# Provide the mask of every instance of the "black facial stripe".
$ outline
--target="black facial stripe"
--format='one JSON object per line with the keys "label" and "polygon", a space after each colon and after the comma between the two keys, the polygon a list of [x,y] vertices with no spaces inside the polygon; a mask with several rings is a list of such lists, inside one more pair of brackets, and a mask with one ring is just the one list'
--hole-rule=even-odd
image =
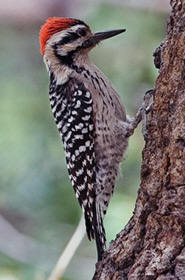
{"label": "black facial stripe", "polygon": [[55,51],[55,54],[58,59],[61,60],[62,64],[68,65],[68,66],[72,65],[73,61],[73,54],[69,53],[68,55],[62,56],[57,53],[57,51]]}
{"label": "black facial stripe", "polygon": [[76,40],[81,36],[76,33],[72,32],[68,32],[68,34],[60,40],[57,44],[58,45],[62,45],[73,42],[74,41]]}
{"label": "black facial stripe", "polygon": [[80,46],[78,47],[74,50],[69,52],[67,55],[63,56],[58,54],[57,49],[58,44],[56,44],[53,46],[55,55],[59,60],[61,60],[62,63],[67,65],[70,66],[72,65],[73,61],[73,57],[76,52],[83,48],[83,46]]}
{"label": "black facial stripe", "polygon": [[63,56],[59,54],[58,53],[57,49],[59,48],[57,47],[61,47],[66,44],[71,43],[81,37],[82,37],[86,36],[87,32],[87,28],[89,27],[82,22],[78,22],[81,24],[83,23],[84,27],[79,28],[76,32],[71,32],[69,31],[66,36],[61,39],[61,40],[54,44],[52,46],[54,50],[55,56],[59,59],[60,59],[62,63],[68,65],[68,66],[72,65],[73,61],[73,57],[74,53],[78,51],[84,47],[82,44],[82,46],[78,46],[75,50],[68,52],[68,54]]}
{"label": "black facial stripe", "polygon": [[81,28],[77,30],[78,35],[82,37],[86,36],[87,34],[87,30],[83,28]]}

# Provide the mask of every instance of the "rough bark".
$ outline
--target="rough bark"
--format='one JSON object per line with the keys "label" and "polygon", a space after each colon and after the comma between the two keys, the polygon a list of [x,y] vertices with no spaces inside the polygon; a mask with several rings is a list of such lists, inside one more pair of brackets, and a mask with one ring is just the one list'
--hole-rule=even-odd
{"label": "rough bark", "polygon": [[96,272],[93,280],[107,280],[111,279],[116,280],[126,279],[133,280],[147,279],[168,280],[174,279],[185,280],[185,0],[171,0],[172,11],[167,23],[167,31],[166,36],[162,44],[155,54],[155,59],[156,65],[160,68],[158,77],[155,84],[156,94],[155,92],[153,109],[147,121],[148,136],[143,153],[143,158],[141,174],[141,184],[138,193],[134,214],[125,229],[118,234],[115,241],[111,242],[109,249],[104,254],[103,260],[96,265]]}

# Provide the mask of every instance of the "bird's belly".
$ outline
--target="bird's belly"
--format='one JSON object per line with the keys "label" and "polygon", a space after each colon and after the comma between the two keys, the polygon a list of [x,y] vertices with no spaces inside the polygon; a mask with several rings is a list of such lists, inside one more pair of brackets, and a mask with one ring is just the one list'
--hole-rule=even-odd
{"label": "bird's belly", "polygon": [[96,132],[95,143],[95,159],[96,181],[96,192],[97,198],[101,206],[103,216],[106,212],[106,210],[114,190],[116,178],[117,178],[119,170],[119,165],[122,161],[128,144],[128,139],[125,135],[124,122],[117,119],[113,116],[109,120],[105,118],[103,122],[98,123],[98,120],[96,120],[96,127],[95,134]]}

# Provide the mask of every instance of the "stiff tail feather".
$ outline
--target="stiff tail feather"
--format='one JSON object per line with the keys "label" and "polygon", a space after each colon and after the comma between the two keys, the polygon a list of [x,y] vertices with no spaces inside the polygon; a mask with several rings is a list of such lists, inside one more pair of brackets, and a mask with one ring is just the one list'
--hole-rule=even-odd
{"label": "stiff tail feather", "polygon": [[90,218],[87,211],[85,211],[84,216],[85,218],[86,230],[88,238],[90,241],[94,239],[95,238],[94,233],[94,227],[92,219]]}
{"label": "stiff tail feather", "polygon": [[106,238],[105,231],[104,229],[102,216],[100,207],[99,208],[99,205],[93,207],[93,218],[89,217],[88,212],[89,211],[85,211],[84,216],[85,216],[86,230],[89,240],[95,239],[96,243],[98,259],[98,261],[100,261],[105,250],[106,242]]}
{"label": "stiff tail feather", "polygon": [[98,260],[99,262],[102,258],[102,256],[105,250],[106,244],[106,236],[104,227],[103,222],[101,209],[99,204],[97,203],[95,208],[94,206],[94,232],[96,243],[97,248]]}

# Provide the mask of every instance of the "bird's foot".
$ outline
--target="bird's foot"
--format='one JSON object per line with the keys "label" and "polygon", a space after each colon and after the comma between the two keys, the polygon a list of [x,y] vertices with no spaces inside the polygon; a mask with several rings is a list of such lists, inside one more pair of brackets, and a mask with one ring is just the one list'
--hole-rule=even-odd
{"label": "bird's foot", "polygon": [[[136,114],[135,118],[129,118],[131,117],[127,116],[127,123],[128,124],[127,128],[127,132],[126,137],[127,137],[131,136],[134,132],[135,128],[136,128],[142,119],[143,123],[142,130],[145,141],[146,140],[148,139],[147,132],[147,116],[149,112],[151,112],[153,105],[153,96],[155,92],[155,89],[151,89],[146,92],[144,96],[144,100],[141,107],[139,109]],[[151,100],[152,98],[152,102]]]}
{"label": "bird's foot", "polygon": [[144,101],[142,105],[142,112],[141,110],[142,118],[142,131],[145,142],[146,141],[150,138],[149,137],[147,131],[147,121],[148,123],[147,115],[152,111],[153,105],[153,97],[155,93],[155,89],[150,89],[152,90],[148,90],[145,94],[144,97]]}

